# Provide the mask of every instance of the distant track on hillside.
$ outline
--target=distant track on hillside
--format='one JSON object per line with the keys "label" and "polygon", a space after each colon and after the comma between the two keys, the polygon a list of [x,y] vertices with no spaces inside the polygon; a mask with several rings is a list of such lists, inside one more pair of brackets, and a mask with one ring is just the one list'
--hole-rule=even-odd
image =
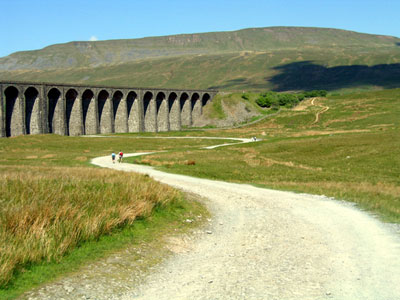
{"label": "distant track on hillside", "polygon": [[[319,122],[320,116],[320,115],[324,113],[330,109],[328,106],[318,105],[318,106],[322,107],[322,110],[316,113],[314,122],[311,124],[315,124]],[[313,98],[311,102],[312,105],[317,106],[314,104],[314,100],[316,100],[316,98]]]}

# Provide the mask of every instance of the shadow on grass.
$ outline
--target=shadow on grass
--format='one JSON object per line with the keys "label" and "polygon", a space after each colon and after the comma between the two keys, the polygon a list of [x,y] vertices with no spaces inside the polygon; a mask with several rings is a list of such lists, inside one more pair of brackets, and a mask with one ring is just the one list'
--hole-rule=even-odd
{"label": "shadow on grass", "polygon": [[316,64],[311,61],[304,61],[278,66],[274,68],[280,73],[270,78],[265,78],[265,80],[273,84],[275,91],[302,90],[309,90],[318,89],[333,90],[343,88],[349,88],[363,86],[378,86],[382,88],[393,88],[400,87],[400,64],[383,64],[371,66],[361,65],[326,67]]}
{"label": "shadow on grass", "polygon": [[226,81],[221,84],[207,87],[213,89],[226,89],[245,90],[249,89],[263,91],[261,90],[271,89],[275,91],[312,90],[321,89],[330,91],[345,88],[349,88],[366,87],[366,86],[383,88],[387,89],[400,87],[400,63],[394,64],[383,64],[371,66],[363,65],[337,66],[331,68],[316,64],[311,61],[302,61],[278,66],[274,68],[277,74],[271,77],[265,77],[263,82],[254,82],[249,78],[239,78]]}
{"label": "shadow on grass", "polygon": [[237,78],[239,79],[235,79],[229,80],[222,84],[206,87],[209,89],[233,89],[240,90],[257,89],[264,90],[268,88],[269,84],[267,82],[265,83],[261,83],[261,84],[250,82],[252,81],[247,78]]}
{"label": "shadow on grass", "polygon": [[229,80],[224,84],[218,85],[208,87],[208,89],[222,89],[229,88],[235,86],[240,86],[247,85],[248,83],[248,79],[246,78],[239,78],[235,79]]}

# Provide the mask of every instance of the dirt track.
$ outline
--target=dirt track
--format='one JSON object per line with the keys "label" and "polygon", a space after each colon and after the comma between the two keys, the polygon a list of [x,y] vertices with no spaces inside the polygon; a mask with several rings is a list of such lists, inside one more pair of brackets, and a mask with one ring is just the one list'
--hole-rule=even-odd
{"label": "dirt track", "polygon": [[[327,106],[318,105],[323,108],[322,109],[322,110],[316,113],[314,122],[312,123],[314,124],[319,122],[320,116],[322,114],[329,110],[329,107]],[[314,102],[316,98],[313,98],[311,102],[312,105],[315,105]]]}
{"label": "dirt track", "polygon": [[[178,188],[198,194],[208,199],[207,204],[214,216],[209,226],[189,241],[182,241],[181,251],[163,263],[139,287],[125,286],[119,293],[106,291],[107,279],[101,277],[69,281],[67,289],[62,281],[47,287],[48,293],[41,292],[42,299],[51,299],[55,296],[66,299],[364,299],[400,300],[400,235],[392,228],[348,204],[323,197],[257,188],[249,185],[234,184],[164,173],[145,166],[126,164],[112,164],[109,156],[94,159],[93,163],[100,166],[125,171],[132,171],[149,174],[154,179]],[[115,283],[109,282],[110,289]]]}

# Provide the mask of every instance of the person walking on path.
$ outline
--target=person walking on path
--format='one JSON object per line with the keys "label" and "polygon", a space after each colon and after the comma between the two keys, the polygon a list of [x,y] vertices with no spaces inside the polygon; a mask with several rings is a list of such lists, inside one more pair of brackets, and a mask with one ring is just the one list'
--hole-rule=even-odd
{"label": "person walking on path", "polygon": [[112,158],[112,162],[115,163],[116,154],[113,152],[111,155]]}
{"label": "person walking on path", "polygon": [[123,156],[123,152],[121,150],[119,153],[119,163],[123,162],[122,161]]}

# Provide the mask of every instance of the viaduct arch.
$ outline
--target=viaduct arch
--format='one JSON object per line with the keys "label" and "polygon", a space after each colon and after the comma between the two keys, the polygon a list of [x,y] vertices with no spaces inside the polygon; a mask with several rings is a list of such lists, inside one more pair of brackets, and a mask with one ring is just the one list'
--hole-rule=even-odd
{"label": "viaduct arch", "polygon": [[189,126],[202,115],[202,107],[217,94],[218,90],[189,90],[119,87],[92,86],[68,84],[64,84],[0,81],[0,137],[8,137],[26,134],[35,134],[52,133],[62,135],[76,136],[86,134],[111,133],[176,131],[181,130],[182,126]]}

